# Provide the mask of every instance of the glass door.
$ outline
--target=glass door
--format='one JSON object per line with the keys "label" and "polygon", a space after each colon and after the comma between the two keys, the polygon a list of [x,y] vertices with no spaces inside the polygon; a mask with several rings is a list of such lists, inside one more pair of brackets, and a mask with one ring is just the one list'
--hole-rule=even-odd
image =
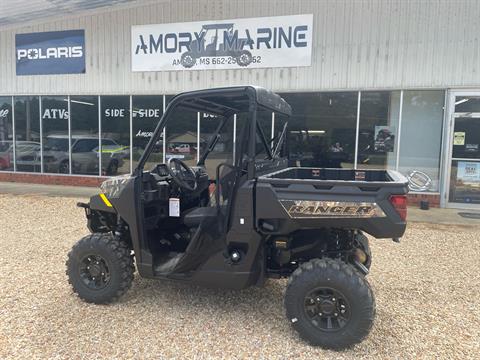
{"label": "glass door", "polygon": [[451,141],[451,153],[448,201],[450,205],[480,208],[480,97],[461,97],[457,96],[455,100],[455,112],[453,116],[453,129]]}

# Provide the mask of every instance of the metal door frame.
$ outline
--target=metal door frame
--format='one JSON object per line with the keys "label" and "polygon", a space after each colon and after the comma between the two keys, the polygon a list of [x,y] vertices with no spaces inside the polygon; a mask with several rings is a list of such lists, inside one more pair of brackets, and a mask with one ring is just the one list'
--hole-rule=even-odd
{"label": "metal door frame", "polygon": [[446,111],[445,123],[443,135],[444,142],[443,171],[442,169],[443,179],[441,193],[441,206],[448,208],[472,209],[480,210],[480,204],[466,204],[449,201],[450,189],[452,155],[453,149],[453,138],[455,119],[461,117],[480,118],[480,112],[470,113],[455,113],[455,98],[458,96],[465,96],[480,97],[480,90],[448,90],[448,103]]}

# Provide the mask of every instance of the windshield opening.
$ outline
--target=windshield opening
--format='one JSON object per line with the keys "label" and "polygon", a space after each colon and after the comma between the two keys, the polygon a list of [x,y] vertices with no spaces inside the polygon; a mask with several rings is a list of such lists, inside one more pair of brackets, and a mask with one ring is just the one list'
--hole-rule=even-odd
{"label": "windshield opening", "polygon": [[[241,147],[240,141],[248,141],[248,136],[241,137],[244,129],[250,122],[250,113],[245,106],[245,111],[239,111],[234,115],[228,104],[223,104],[227,109],[223,115],[219,114],[220,98],[206,98],[190,105],[180,105],[168,111],[169,115],[164,121],[160,134],[149,155],[145,160],[145,167],[149,169],[158,164],[177,158],[183,161],[187,166],[204,166],[211,179],[215,177],[217,166],[222,163],[234,165],[243,163],[249,156],[245,153],[248,147]],[[282,149],[286,135],[285,127],[287,116],[276,115],[270,110],[258,104],[257,113],[256,142],[256,160],[270,160],[274,157],[282,156],[278,149]],[[200,107],[206,109],[212,105],[212,110],[201,111]],[[163,156],[162,148],[166,152]],[[238,161],[234,161],[236,157]]]}

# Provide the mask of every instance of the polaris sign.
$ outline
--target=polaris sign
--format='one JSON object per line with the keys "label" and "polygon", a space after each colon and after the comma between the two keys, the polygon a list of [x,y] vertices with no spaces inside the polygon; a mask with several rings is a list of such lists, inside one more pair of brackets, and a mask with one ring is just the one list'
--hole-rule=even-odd
{"label": "polaris sign", "polygon": [[85,47],[84,30],[71,30],[67,31],[62,31],[20,34],[16,34],[16,75],[22,75],[63,74],[85,73]]}
{"label": "polaris sign", "polygon": [[211,21],[132,26],[132,71],[151,71],[229,69],[284,67],[311,66],[313,15],[293,15],[287,16]]}

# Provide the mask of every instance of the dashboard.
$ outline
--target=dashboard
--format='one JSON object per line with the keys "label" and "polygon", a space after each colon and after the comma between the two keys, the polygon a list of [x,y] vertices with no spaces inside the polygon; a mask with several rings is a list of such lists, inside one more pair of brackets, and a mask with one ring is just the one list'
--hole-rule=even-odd
{"label": "dashboard", "polygon": [[192,202],[208,189],[210,182],[208,175],[204,167],[200,166],[196,166],[190,167],[195,173],[197,181],[197,189],[193,191],[189,191],[181,188],[173,181],[166,164],[158,164],[150,171],[145,172],[143,177],[145,200],[147,202],[156,201],[167,201],[171,197],[175,197],[180,198],[182,202]]}

